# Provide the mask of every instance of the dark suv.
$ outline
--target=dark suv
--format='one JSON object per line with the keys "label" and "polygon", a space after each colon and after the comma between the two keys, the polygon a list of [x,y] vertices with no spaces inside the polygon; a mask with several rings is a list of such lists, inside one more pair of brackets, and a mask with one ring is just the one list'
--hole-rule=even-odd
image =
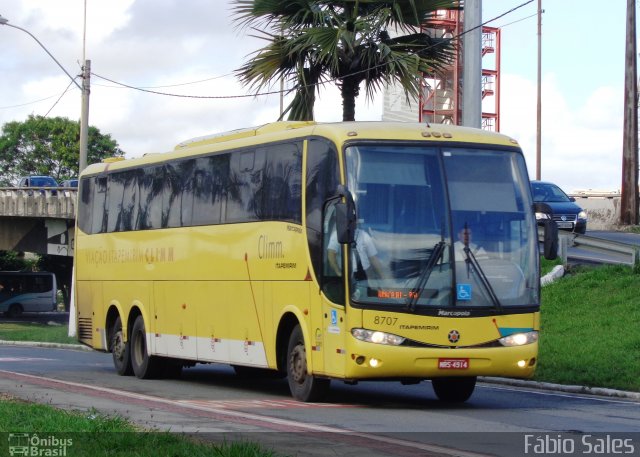
{"label": "dark suv", "polygon": [[[559,187],[553,183],[540,181],[531,181],[531,187],[534,202],[543,202],[550,206],[552,210],[552,219],[556,222],[559,229],[572,231],[581,234],[585,234],[587,223],[587,215],[585,211],[575,203],[575,198],[569,196]],[[540,214],[536,214],[539,226],[544,215]]]}

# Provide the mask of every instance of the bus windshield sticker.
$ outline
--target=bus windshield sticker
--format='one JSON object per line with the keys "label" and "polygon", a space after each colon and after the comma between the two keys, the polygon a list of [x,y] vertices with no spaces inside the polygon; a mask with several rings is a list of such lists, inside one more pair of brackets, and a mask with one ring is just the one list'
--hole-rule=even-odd
{"label": "bus windshield sticker", "polygon": [[471,284],[457,284],[457,299],[461,301],[470,301],[472,298],[472,288]]}

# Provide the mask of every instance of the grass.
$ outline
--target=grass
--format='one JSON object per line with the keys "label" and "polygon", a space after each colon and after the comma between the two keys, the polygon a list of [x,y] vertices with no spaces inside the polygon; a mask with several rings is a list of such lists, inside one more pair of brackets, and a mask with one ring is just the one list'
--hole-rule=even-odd
{"label": "grass", "polygon": [[548,260],[541,256],[541,263],[540,267],[541,271],[541,276],[543,276],[551,272],[555,266],[563,264],[562,259],[559,258],[559,257],[554,260]]}
{"label": "grass", "polygon": [[77,338],[68,337],[68,325],[52,325],[33,323],[3,323],[0,319],[0,340],[9,341],[32,341],[71,344],[78,344]]}
{"label": "grass", "polygon": [[[29,403],[6,397],[0,397],[0,432],[25,433],[45,439],[51,436],[69,444],[64,455],[73,456],[93,456],[97,455],[150,457],[157,456],[160,449],[162,455],[193,457],[203,456],[232,457],[278,457],[274,452],[262,449],[258,444],[247,442],[240,442],[217,444],[205,444],[192,441],[185,436],[163,432],[142,431],[122,418],[112,418],[100,415],[96,410],[84,413],[64,411],[45,405]],[[59,449],[59,447],[49,447],[40,445],[40,451],[44,452]]]}
{"label": "grass", "polygon": [[629,266],[583,267],[573,270],[566,276],[542,289],[540,359],[536,375],[536,380],[569,384],[640,391],[640,356],[640,294],[640,276]]}

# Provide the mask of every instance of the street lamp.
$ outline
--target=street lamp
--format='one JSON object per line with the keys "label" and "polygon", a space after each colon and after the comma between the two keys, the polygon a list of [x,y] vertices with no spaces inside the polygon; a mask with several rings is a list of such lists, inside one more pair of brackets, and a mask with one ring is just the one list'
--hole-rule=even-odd
{"label": "street lamp", "polygon": [[20,30],[26,33],[34,39],[82,92],[82,103],[80,127],[79,169],[80,173],[87,165],[88,137],[88,118],[89,98],[90,88],[89,84],[90,66],[90,61],[86,60],[84,65],[82,74],[83,82],[82,87],[77,83],[75,79],[60,63],[38,39],[29,31],[21,27],[9,23],[9,20],[0,15],[0,24]]}

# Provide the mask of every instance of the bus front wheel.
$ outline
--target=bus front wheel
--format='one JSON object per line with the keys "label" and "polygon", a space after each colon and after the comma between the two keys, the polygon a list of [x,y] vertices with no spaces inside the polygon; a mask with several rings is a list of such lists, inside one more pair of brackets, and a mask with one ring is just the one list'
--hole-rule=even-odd
{"label": "bus front wheel", "polygon": [[287,376],[288,382],[292,396],[299,401],[308,402],[313,402],[321,400],[326,394],[330,385],[330,380],[319,378],[308,373],[305,344],[301,328],[296,325],[291,334],[289,340],[287,354]]}
{"label": "bus front wheel", "polygon": [[135,376],[141,379],[148,379],[156,377],[159,371],[159,360],[155,357],[149,355],[147,350],[145,326],[143,316],[138,316],[134,323],[130,337],[130,351],[132,368]]}
{"label": "bus front wheel", "polygon": [[445,378],[436,378],[432,379],[432,386],[435,393],[439,400],[452,403],[459,403],[464,402],[469,399],[475,388],[477,377],[447,377]]}
{"label": "bus front wheel", "polygon": [[130,345],[129,341],[125,341],[123,331],[121,318],[118,316],[112,328],[111,337],[111,348],[114,365],[119,375],[126,376],[133,374],[130,353]]}

